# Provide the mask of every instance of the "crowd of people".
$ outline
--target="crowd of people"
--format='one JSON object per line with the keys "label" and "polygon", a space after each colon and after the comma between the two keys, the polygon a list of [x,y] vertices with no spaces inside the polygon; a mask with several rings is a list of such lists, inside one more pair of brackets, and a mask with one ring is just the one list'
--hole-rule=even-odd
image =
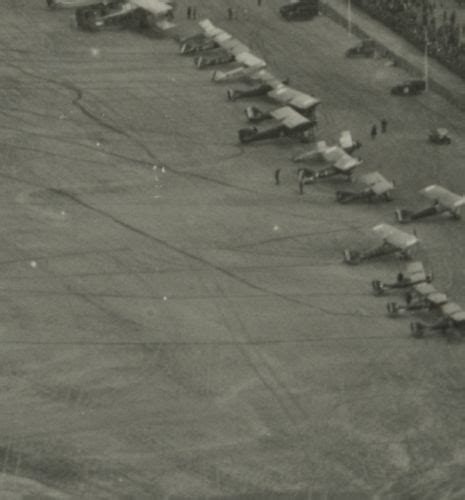
{"label": "crowd of people", "polygon": [[427,43],[429,56],[430,55],[438,60],[460,76],[465,78],[465,25],[460,21],[461,14],[460,9],[462,0],[455,0],[455,4],[446,1],[434,0],[352,0],[353,3],[401,35],[423,51]]}

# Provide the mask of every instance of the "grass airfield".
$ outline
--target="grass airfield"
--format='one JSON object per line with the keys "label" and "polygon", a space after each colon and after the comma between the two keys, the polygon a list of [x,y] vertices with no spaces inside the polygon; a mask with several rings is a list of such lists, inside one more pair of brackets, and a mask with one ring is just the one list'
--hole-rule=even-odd
{"label": "grass airfield", "polygon": [[[371,227],[382,221],[393,223],[395,207],[419,208],[424,204],[416,191],[435,182],[461,193],[465,192],[463,115],[434,93],[411,99],[392,99],[388,89],[408,75],[380,60],[346,60],[342,54],[357,41],[324,16],[308,23],[286,23],[277,16],[278,1],[266,0],[259,9],[253,1],[196,1],[198,20],[206,16],[242,40],[267,61],[274,74],[290,77],[292,86],[320,97],[318,138],[334,142],[345,128],[363,143],[361,173],[377,169],[399,185],[394,203],[339,206],[333,192],[347,187],[346,181],[330,180],[308,188],[300,197],[292,155],[305,147],[288,139],[239,146],[236,131],[245,125],[243,108],[249,103],[271,108],[265,101],[226,102],[226,86],[210,82],[210,70],[198,71],[190,58],[179,56],[176,42],[127,32],[81,33],[70,25],[70,11],[48,11],[42,2],[5,0],[1,6],[0,120],[2,233],[0,244],[0,373],[2,417],[0,421],[0,490],[4,499],[288,499],[459,499],[465,497],[463,420],[465,347],[435,337],[421,342],[409,336],[409,317],[393,320],[385,316],[385,299],[371,296],[370,280],[393,278],[403,263],[391,258],[351,267],[342,264],[342,250],[372,244]],[[464,306],[464,224],[437,217],[413,225],[422,243],[418,257],[435,272],[435,285]],[[425,141],[432,126],[447,126],[454,141],[448,148],[434,147]],[[389,123],[388,133],[371,141],[370,126],[385,116]],[[196,32],[195,23],[184,21],[185,4],[179,1],[179,34]],[[226,21],[226,6],[238,8],[239,20]],[[274,186],[274,169],[282,168],[282,185]]]}

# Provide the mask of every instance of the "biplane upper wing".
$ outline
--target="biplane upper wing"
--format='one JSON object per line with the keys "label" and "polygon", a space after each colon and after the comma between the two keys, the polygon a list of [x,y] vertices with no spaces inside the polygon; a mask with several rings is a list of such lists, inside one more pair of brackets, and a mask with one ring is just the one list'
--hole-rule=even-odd
{"label": "biplane upper wing", "polygon": [[367,174],[362,175],[360,178],[361,181],[370,188],[373,193],[378,194],[382,194],[394,188],[394,184],[383,177],[380,173],[376,171],[377,172],[371,172]]}
{"label": "biplane upper wing", "polygon": [[275,110],[270,113],[272,117],[280,121],[286,128],[290,129],[294,129],[305,124],[310,123],[308,119],[301,115],[293,109],[287,106],[283,107]]}
{"label": "biplane upper wing", "polygon": [[441,306],[441,313],[445,316],[453,321],[457,322],[461,322],[465,321],[465,311],[457,303],[449,302]]}
{"label": "biplane upper wing", "polygon": [[253,54],[247,51],[236,54],[235,57],[236,61],[245,66],[251,68],[261,68],[266,66],[266,62]]}
{"label": "biplane upper wing", "polygon": [[444,293],[438,292],[434,286],[428,283],[423,282],[414,285],[413,288],[418,294],[425,298],[430,302],[434,304],[443,304],[447,301],[447,297]]}
{"label": "biplane upper wing", "polygon": [[336,168],[341,171],[347,171],[352,169],[362,162],[346,153],[343,149],[338,146],[331,146],[321,153],[325,160],[330,163]]}
{"label": "biplane upper wing", "polygon": [[173,7],[168,2],[160,0],[132,0],[129,2],[136,7],[141,8],[157,16],[167,14],[173,10]]}
{"label": "biplane upper wing", "polygon": [[415,282],[422,281],[426,280],[427,276],[422,262],[418,261],[414,261],[407,264],[405,272],[406,276],[407,275],[411,282]]}
{"label": "biplane upper wing", "polygon": [[268,96],[277,101],[283,104],[289,105],[302,110],[308,110],[314,107],[320,103],[320,100],[308,94],[299,91],[285,85],[282,85],[275,88],[267,94]]}
{"label": "biplane upper wing", "polygon": [[222,48],[235,56],[242,53],[246,52],[250,52],[250,48],[238,40],[234,38],[224,39],[224,41],[221,40],[220,37],[214,37],[215,42]]}
{"label": "biplane upper wing", "polygon": [[277,88],[284,85],[281,80],[280,80],[266,69],[261,69],[250,76],[250,79],[262,82],[260,83],[266,84],[273,88]]}
{"label": "biplane upper wing", "polygon": [[387,243],[400,250],[405,250],[415,245],[420,241],[414,235],[407,233],[396,228],[388,224],[382,223],[374,227],[373,231]]}
{"label": "biplane upper wing", "polygon": [[436,185],[431,185],[419,191],[425,196],[433,201],[437,202],[444,207],[448,209],[456,209],[460,207],[465,204],[465,196],[460,196],[440,186]]}
{"label": "biplane upper wing", "polygon": [[202,29],[207,37],[211,38],[215,36],[225,32],[217,27],[208,19],[205,19],[201,21],[200,20],[199,24]]}

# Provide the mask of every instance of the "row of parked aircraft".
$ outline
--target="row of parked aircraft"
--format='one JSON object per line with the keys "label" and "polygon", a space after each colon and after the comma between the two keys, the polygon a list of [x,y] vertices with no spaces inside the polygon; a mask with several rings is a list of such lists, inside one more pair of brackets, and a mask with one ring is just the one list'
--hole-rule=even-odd
{"label": "row of parked aircraft", "polygon": [[[251,97],[264,96],[282,106],[275,109],[263,110],[251,105],[245,108],[245,116],[250,123],[258,123],[269,119],[275,121],[275,125],[259,131],[255,126],[239,129],[239,141],[243,143],[286,136],[295,137],[306,142],[313,136],[316,119],[315,111],[321,101],[312,95],[292,88],[287,79],[277,77],[268,70],[266,62],[255,54],[244,44],[225,31],[217,27],[207,18],[198,23],[202,31],[191,36],[179,39],[181,55],[194,55],[194,61],[197,68],[229,63],[234,63],[235,67],[227,71],[215,70],[212,75],[212,80],[217,83],[241,80],[253,86],[247,90],[227,89],[227,96],[230,101]],[[389,314],[395,315],[408,311],[439,311],[441,317],[436,323],[429,325],[418,322],[411,323],[412,333],[419,338],[428,330],[447,333],[465,328],[465,312],[431,285],[431,276],[425,272],[421,263],[415,262],[407,265],[405,273],[399,273],[396,282],[389,284],[374,280],[373,288],[377,296],[391,290],[408,289],[405,304],[391,302],[387,305]],[[76,8],[76,17],[93,19],[91,26],[107,26],[113,23],[115,18],[141,12],[163,25],[172,15],[174,4],[168,0],[101,0],[97,3],[93,0],[46,0],[50,8]],[[353,140],[350,131],[343,131],[337,145],[330,146],[324,141],[317,141],[315,148],[293,157],[295,163],[327,163],[318,170],[303,168],[298,169],[300,186],[336,175],[340,175],[351,181],[354,170],[363,161],[351,154],[361,147],[361,143]],[[344,249],[344,261],[349,264],[356,264],[368,259],[393,254],[409,259],[419,242],[417,237],[389,224],[381,223],[372,228],[380,243],[375,247],[365,251]],[[449,213],[455,220],[460,217],[460,209],[465,203],[465,198],[437,185],[430,185],[420,191],[432,204],[417,212],[399,208],[395,212],[397,222],[403,224],[441,213]],[[360,200],[391,200],[395,184],[376,171],[363,175],[357,180],[364,186],[358,190],[338,190],[335,197],[341,203],[348,203]]]}
{"label": "row of parked aircraft", "polygon": [[[232,101],[249,97],[263,96],[285,106],[265,112],[254,106],[245,107],[245,114],[248,122],[257,123],[267,119],[274,119],[277,123],[274,127],[259,131],[256,127],[240,129],[239,140],[243,143],[285,136],[296,137],[301,140],[308,140],[316,123],[315,110],[320,103],[319,99],[290,87],[289,81],[275,76],[266,68],[266,62],[252,53],[248,47],[225,31],[213,25],[209,19],[199,22],[202,32],[180,40],[180,54],[192,54],[197,68],[236,62],[236,67],[228,71],[217,70],[212,73],[212,80],[217,83],[241,80],[253,86],[247,90],[227,89],[227,98]],[[431,276],[426,274],[421,263],[414,262],[407,265],[406,273],[399,273],[396,282],[391,284],[373,281],[373,289],[377,294],[396,289],[408,289],[405,305],[391,302],[386,306],[390,315],[395,315],[408,311],[440,311],[440,320],[429,325],[419,322],[411,322],[411,329],[414,336],[421,337],[426,330],[448,333],[465,329],[465,312],[455,303],[449,301],[445,294],[439,292],[430,284]],[[332,176],[339,175],[351,180],[355,168],[362,164],[362,159],[351,155],[361,147],[361,143],[353,140],[350,131],[343,131],[337,145],[330,146],[324,141],[318,141],[314,148],[294,157],[293,162],[313,163],[324,162],[326,166],[318,170],[303,168],[298,169],[300,184],[307,184]],[[344,261],[349,264],[356,264],[372,258],[393,254],[409,259],[419,243],[417,236],[401,230],[393,225],[382,223],[372,228],[380,242],[377,246],[363,251],[345,249]],[[402,224],[443,213],[448,213],[455,219],[460,218],[460,209],[465,203],[465,198],[437,185],[429,185],[419,192],[432,203],[427,207],[417,212],[399,208],[395,212],[396,221]],[[341,204],[361,200],[373,201],[378,199],[390,202],[395,184],[376,171],[360,176],[358,180],[363,186],[360,190],[337,190],[336,197]]]}
{"label": "row of parked aircraft", "polygon": [[385,283],[379,280],[372,280],[372,286],[374,294],[379,296],[396,291],[405,291],[405,303],[387,302],[387,311],[390,316],[395,316],[411,312],[433,314],[436,320],[431,323],[415,321],[410,322],[411,333],[416,337],[423,337],[426,332],[438,332],[449,337],[458,336],[465,333],[465,311],[457,303],[450,301],[446,294],[439,291],[432,285],[433,277],[431,273],[427,273],[421,262],[415,261],[407,264],[404,272],[399,273],[394,281],[390,283]]}

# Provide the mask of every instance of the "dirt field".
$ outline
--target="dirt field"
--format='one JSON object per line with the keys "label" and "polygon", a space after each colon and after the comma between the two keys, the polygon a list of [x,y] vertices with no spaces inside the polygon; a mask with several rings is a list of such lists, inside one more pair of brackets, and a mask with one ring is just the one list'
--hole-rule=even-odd
{"label": "dirt field", "polygon": [[[227,103],[225,86],[212,84],[209,71],[196,70],[191,59],[179,56],[176,43],[127,32],[81,33],[70,25],[70,11],[48,11],[42,1],[4,0],[0,5],[1,178],[2,236],[0,243],[1,343],[0,498],[5,499],[313,499],[460,499],[465,497],[465,445],[463,414],[465,407],[465,346],[436,338],[418,342],[409,335],[409,318],[387,319],[384,299],[371,296],[372,278],[391,279],[403,264],[392,258],[348,268],[341,262],[343,247],[358,248],[371,243],[370,227],[381,221],[393,222],[394,207],[417,208],[423,205],[417,190],[434,182],[464,193],[465,124],[462,115],[434,94],[408,99],[390,97],[389,87],[407,76],[381,60],[347,60],[342,53],[356,41],[325,17],[306,23],[285,23],[277,14],[278,0],[265,0],[259,9],[252,0],[197,0],[198,18],[208,16],[262,55],[276,74],[290,77],[293,86],[322,98],[318,136],[332,143],[348,127],[362,143],[363,171],[379,170],[399,184],[395,203],[342,206],[335,203],[334,190],[348,185],[338,180],[318,184],[299,197],[294,166],[288,159],[304,146],[286,139],[240,147],[236,131],[244,125],[243,102]],[[418,256],[434,271],[436,285],[464,306],[464,224],[438,218],[414,224],[422,245]],[[426,144],[429,127],[447,126],[454,144],[444,148]],[[370,126],[384,117],[389,121],[388,134],[369,139]],[[195,24],[184,21],[185,3],[179,1],[179,33],[196,32]],[[238,6],[239,20],[226,21],[226,5]],[[282,186],[274,186],[273,171],[282,167]],[[273,103],[250,101],[265,108]]]}

